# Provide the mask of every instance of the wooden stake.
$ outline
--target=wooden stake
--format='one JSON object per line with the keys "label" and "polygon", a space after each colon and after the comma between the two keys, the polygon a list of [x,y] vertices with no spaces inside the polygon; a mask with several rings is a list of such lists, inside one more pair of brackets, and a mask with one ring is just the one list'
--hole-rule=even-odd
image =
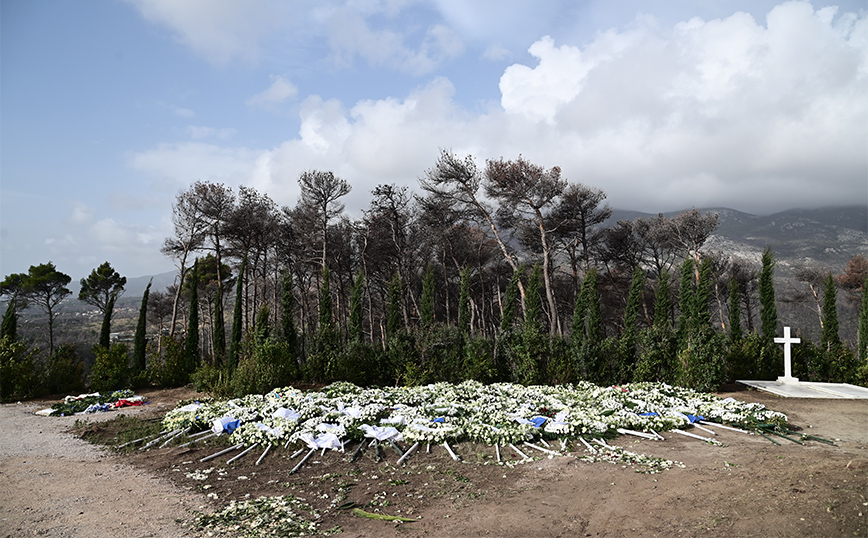
{"label": "wooden stake", "polygon": [[501,455],[500,451],[499,444],[495,444],[497,462],[501,462]]}
{"label": "wooden stake", "polygon": [[670,431],[672,431],[676,433],[694,438],[705,441],[706,442],[711,442],[714,440],[711,438],[704,437],[694,434],[678,429],[674,429]]}
{"label": "wooden stake", "polygon": [[248,453],[256,447],[258,445],[252,445],[246,449],[236,456],[227,461],[227,465],[232,463],[238,459],[239,459]]}
{"label": "wooden stake", "polygon": [[558,456],[562,455],[554,451],[544,448],[538,446],[528,442],[524,442],[524,445],[549,454],[557,456]]}
{"label": "wooden stake", "polygon": [[450,455],[455,461],[459,461],[460,459],[452,450],[448,443],[449,442],[443,441],[443,445],[446,449]]}
{"label": "wooden stake", "polygon": [[400,465],[411,453],[417,449],[420,443],[418,442],[417,442],[411,446],[399,459],[397,462],[397,465]]}
{"label": "wooden stake", "polygon": [[219,456],[235,450],[239,448],[244,445],[239,443],[229,448],[220,451],[216,453],[205,457],[201,459],[200,458],[200,462],[204,462],[214,458],[219,457]]}
{"label": "wooden stake", "polygon": [[260,463],[267,454],[269,451],[272,445],[268,443],[265,450],[262,455],[258,458],[255,464],[255,465],[259,465]]}
{"label": "wooden stake", "polygon": [[514,444],[510,443],[509,446],[523,458],[521,459],[533,459],[529,457],[515,446]]}
{"label": "wooden stake", "polygon": [[293,474],[299,470],[302,466],[310,457],[316,450],[316,448],[312,448],[298,464],[291,470],[289,474]]}

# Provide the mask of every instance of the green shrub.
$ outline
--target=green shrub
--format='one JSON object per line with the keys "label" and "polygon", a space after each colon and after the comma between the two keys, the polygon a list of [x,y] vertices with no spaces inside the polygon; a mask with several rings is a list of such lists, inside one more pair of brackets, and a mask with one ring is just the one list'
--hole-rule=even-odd
{"label": "green shrub", "polygon": [[197,392],[202,392],[209,393],[213,396],[219,398],[227,398],[232,396],[231,378],[228,365],[220,366],[216,366],[209,364],[203,364],[191,376],[191,380]]}
{"label": "green shrub", "polygon": [[381,377],[377,367],[382,358],[378,349],[369,344],[358,341],[351,341],[344,349],[337,360],[332,363],[331,377],[336,380],[349,382],[359,386],[367,386],[380,383]]}
{"label": "green shrub", "polygon": [[299,370],[295,357],[287,343],[270,338],[255,343],[249,358],[241,361],[232,377],[231,385],[233,394],[239,396],[254,393],[265,393],[274,388],[286,386],[299,378]]}
{"label": "green shrub", "polygon": [[90,386],[91,390],[102,392],[117,390],[129,387],[130,361],[126,344],[117,343],[109,348],[96,346],[92,349],[97,357],[91,371],[91,379]]}
{"label": "green shrub", "polygon": [[563,384],[576,382],[576,378],[573,367],[572,352],[571,347],[569,342],[563,338],[551,338],[550,341],[547,369],[547,383],[552,384]]}
{"label": "green shrub", "polygon": [[463,360],[463,348],[465,339],[459,327],[436,324],[420,331],[417,343],[417,351],[418,363],[413,366],[411,370],[414,378],[419,385],[431,382],[447,381],[454,382],[459,381]]}
{"label": "green shrub", "polygon": [[716,391],[724,381],[727,353],[725,336],[708,327],[703,326],[698,328],[689,336],[688,345],[678,353],[678,358],[676,380],[677,384],[700,391]]}
{"label": "green shrub", "polygon": [[164,388],[181,386],[187,383],[189,377],[185,365],[185,341],[179,337],[165,336],[162,341],[163,354],[161,356],[152,351],[148,365],[148,376],[152,383]]}
{"label": "green shrub", "polygon": [[494,361],[494,345],[493,341],[487,338],[481,338],[467,337],[464,347],[464,357],[463,376],[465,380],[473,380],[485,383],[490,383],[496,378],[497,370]]}
{"label": "green shrub", "polygon": [[64,393],[70,394],[83,392],[85,387],[83,375],[84,363],[73,344],[61,344],[48,359],[44,373],[43,382],[44,390],[51,394]]}
{"label": "green shrub", "polygon": [[660,324],[640,331],[638,342],[638,359],[633,372],[633,381],[638,382],[653,381],[670,383],[674,381],[673,373],[674,359],[677,352],[677,337],[673,330],[665,324]]}
{"label": "green shrub", "polygon": [[20,340],[15,340],[8,336],[4,336],[0,341],[0,401],[8,401],[30,397],[37,394],[40,388],[39,373],[35,361],[35,357],[38,353],[38,349],[31,348]]}

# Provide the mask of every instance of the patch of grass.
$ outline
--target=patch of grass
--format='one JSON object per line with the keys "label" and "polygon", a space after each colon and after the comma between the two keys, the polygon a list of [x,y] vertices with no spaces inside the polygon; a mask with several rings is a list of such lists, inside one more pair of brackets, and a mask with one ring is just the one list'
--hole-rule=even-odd
{"label": "patch of grass", "polygon": [[[72,429],[73,433],[88,442],[95,444],[117,446],[145,437],[154,436],[161,431],[161,425],[158,419],[142,419],[128,416],[124,414],[120,414],[110,420],[101,422],[89,422],[77,420]],[[136,449],[139,444],[125,446],[120,452],[128,452]]]}

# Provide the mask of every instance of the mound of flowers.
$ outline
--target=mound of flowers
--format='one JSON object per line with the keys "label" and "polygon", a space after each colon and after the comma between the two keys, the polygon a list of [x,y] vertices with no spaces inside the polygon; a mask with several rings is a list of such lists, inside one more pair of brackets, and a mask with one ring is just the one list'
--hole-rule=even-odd
{"label": "mound of flowers", "polygon": [[134,395],[133,391],[126,389],[114,391],[110,393],[98,393],[83,394],[76,396],[67,396],[61,401],[54,404],[49,408],[38,411],[36,414],[47,416],[68,416],[78,414],[109,411],[121,407],[143,405],[144,397]]}
{"label": "mound of flowers", "polygon": [[216,434],[229,434],[232,443],[244,446],[262,446],[298,443],[315,448],[341,449],[348,442],[370,439],[436,444],[465,441],[501,446],[539,440],[612,439],[622,430],[656,432],[685,428],[698,419],[732,426],[752,428],[760,424],[786,425],[786,416],[756,403],[748,403],[660,383],[641,383],[610,387],[600,387],[587,382],[556,386],[527,386],[505,383],[485,385],[471,380],[459,384],[441,383],[418,387],[362,388],[346,382],[335,383],[317,391],[305,392],[289,387],[236,399],[183,405],[167,413],[162,424],[166,431],[198,432],[211,429]]}

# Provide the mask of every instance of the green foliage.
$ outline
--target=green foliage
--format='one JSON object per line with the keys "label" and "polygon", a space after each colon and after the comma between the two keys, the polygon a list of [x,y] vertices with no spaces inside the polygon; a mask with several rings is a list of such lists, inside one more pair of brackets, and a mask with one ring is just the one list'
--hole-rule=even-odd
{"label": "green foliage", "polygon": [[256,344],[264,343],[270,336],[270,309],[267,303],[266,303],[261,306],[256,318],[255,337]]}
{"label": "green foliage", "polygon": [[655,297],[655,306],[653,323],[655,327],[666,327],[671,328],[671,313],[672,307],[670,297],[670,278],[668,273],[664,270],[660,274],[658,278],[658,285]]}
{"label": "green foliage", "polygon": [[678,304],[679,312],[677,327],[677,334],[679,341],[679,346],[682,350],[687,344],[686,342],[690,334],[692,325],[692,319],[694,315],[695,300],[694,277],[694,263],[692,258],[686,258],[683,262],[680,269],[679,298]]}
{"label": "green foliage", "polygon": [[418,371],[413,371],[413,377],[419,382],[435,382],[444,381],[453,382],[458,381],[463,365],[465,338],[458,327],[441,324],[436,324],[421,332],[417,341]]}
{"label": "green foliage", "polygon": [[7,304],[7,308],[3,317],[2,322],[0,325],[0,338],[4,338],[8,337],[11,341],[17,341],[17,328],[18,316],[16,306],[16,299],[12,298]]}
{"label": "green foliage", "polygon": [[190,377],[196,391],[210,394],[214,397],[223,398],[230,398],[234,396],[231,384],[231,377],[226,366],[221,367],[209,364],[202,364]]}
{"label": "green foliage", "polygon": [[0,341],[0,401],[9,401],[31,397],[39,392],[39,373],[34,359],[40,350],[31,347],[23,342],[4,336]]}
{"label": "green foliage", "polygon": [[700,265],[699,272],[699,280],[696,287],[693,304],[693,316],[692,325],[694,330],[703,331],[710,326],[711,316],[709,306],[714,278],[712,260],[710,257],[705,257]]}
{"label": "green foliage", "polygon": [[754,369],[752,378],[760,380],[774,380],[783,373],[783,355],[782,348],[764,335],[757,335],[758,341],[756,346],[758,349],[758,353],[754,354],[756,365]]}
{"label": "green foliage", "polygon": [[96,358],[91,370],[90,388],[94,391],[103,392],[128,388],[130,383],[130,359],[126,344],[118,343],[108,348],[100,346],[95,346],[94,351]]}
{"label": "green foliage", "polygon": [[252,393],[264,394],[274,388],[286,386],[299,379],[300,374],[295,355],[285,342],[269,338],[255,341],[250,357],[240,363],[233,375],[231,383],[234,396],[241,396]]}
{"label": "green foliage", "polygon": [[384,383],[391,383],[396,382],[407,385],[418,375],[419,367],[421,363],[416,348],[416,342],[413,334],[405,330],[401,330],[395,335],[389,337],[387,343],[383,362],[381,364],[381,376]]}
{"label": "green foliage", "polygon": [[458,325],[459,329],[467,336],[470,331],[470,323],[471,319],[470,310],[470,278],[471,272],[469,267],[464,267],[460,273],[460,289],[459,302]]}
{"label": "green foliage", "polygon": [[633,370],[636,360],[638,333],[637,323],[639,311],[643,296],[645,278],[644,273],[640,267],[635,267],[630,285],[624,317],[624,326],[619,343],[619,354],[620,362],[617,374],[620,383],[629,382],[633,376]]}
{"label": "green foliage", "polygon": [[186,352],[184,339],[178,337],[164,336],[162,342],[162,356],[156,354],[156,349],[150,349],[150,358],[148,362],[148,375],[151,381],[158,386],[164,388],[181,386],[187,382],[189,374],[186,370]]}
{"label": "green foliage", "polygon": [[99,346],[106,348],[110,347],[111,320],[115,303],[116,296],[112,295],[106,305],[106,309],[104,313],[99,340]]}
{"label": "green foliage", "polygon": [[80,280],[80,291],[77,299],[97,307],[105,314],[110,300],[115,299],[123,292],[127,279],[123,277],[106,261],[97,268],[93,270],[88,277]]}
{"label": "green foliage", "polygon": [[734,381],[740,379],[757,379],[759,374],[757,367],[759,358],[763,357],[765,352],[773,362],[774,358],[775,346],[771,346],[759,333],[751,333],[735,341],[730,339],[727,363],[727,373],[725,377],[729,381]]}
{"label": "green foliage", "polygon": [[435,289],[434,276],[434,271],[432,265],[428,264],[423,278],[421,299],[420,300],[420,315],[422,327],[430,327],[434,322],[434,293]]}
{"label": "green foliage", "polygon": [[84,363],[73,344],[61,344],[49,358],[46,365],[42,382],[45,391],[50,394],[64,393],[69,394],[83,391],[85,387],[84,380]]}
{"label": "green foliage", "polygon": [[841,346],[841,341],[838,333],[839,329],[839,325],[837,309],[837,300],[835,280],[831,272],[830,272],[824,282],[823,315],[823,323],[820,346],[825,352],[837,354],[837,348]]}
{"label": "green foliage", "polygon": [[465,380],[474,380],[483,383],[490,383],[496,378],[497,372],[494,361],[494,345],[493,341],[487,338],[475,337],[467,337],[463,347],[464,351],[464,364],[462,370],[462,378]]}
{"label": "green foliage", "polygon": [[359,386],[367,386],[380,383],[379,363],[381,359],[381,350],[368,343],[353,338],[343,349],[337,360],[333,362],[333,367],[329,378],[349,382]]}
{"label": "green foliage", "polygon": [[147,308],[150,291],[152,283],[152,278],[145,289],[142,300],[134,339],[133,362],[135,374],[146,371],[146,338],[147,316]]}
{"label": "green foliage", "polygon": [[638,357],[633,376],[633,382],[656,381],[670,383],[674,383],[674,361],[678,348],[677,336],[668,324],[655,324],[651,327],[640,331],[638,341]]}
{"label": "green foliage", "polygon": [[762,335],[771,342],[776,335],[778,322],[774,288],[773,283],[773,277],[775,262],[773,258],[772,250],[769,246],[764,252],[762,256],[762,268],[760,272],[758,284],[758,289],[760,305],[761,329]]}
{"label": "green foliage", "polygon": [[230,374],[234,371],[240,359],[242,338],[243,336],[243,299],[244,281],[247,258],[245,256],[242,260],[236,285],[236,291],[235,302],[233,312],[233,322],[230,343],[230,347],[227,359],[227,368]]}
{"label": "green foliage", "polygon": [[572,383],[576,381],[576,377],[573,368],[573,362],[570,343],[563,338],[557,337],[549,338],[549,346],[547,366],[547,383],[552,384],[561,384]]}
{"label": "green foliage", "polygon": [[502,333],[508,331],[512,328],[515,318],[515,309],[519,296],[519,288],[520,278],[523,270],[520,266],[512,275],[506,291],[503,303],[503,312],[500,329]]}
{"label": "green foliage", "polygon": [[695,336],[687,347],[681,349],[677,356],[677,373],[676,380],[677,384],[700,391],[708,392],[717,390],[724,381],[727,355],[725,337],[709,327],[696,328]]}

